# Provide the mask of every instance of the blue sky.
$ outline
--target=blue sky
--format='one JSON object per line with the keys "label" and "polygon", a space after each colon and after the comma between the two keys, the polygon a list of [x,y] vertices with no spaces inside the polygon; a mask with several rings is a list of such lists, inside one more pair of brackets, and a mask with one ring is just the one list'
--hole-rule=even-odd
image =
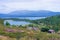
{"label": "blue sky", "polygon": [[6,13],[17,10],[31,10],[35,11],[40,10],[45,10],[56,11],[60,12],[60,0],[0,0],[0,13]]}

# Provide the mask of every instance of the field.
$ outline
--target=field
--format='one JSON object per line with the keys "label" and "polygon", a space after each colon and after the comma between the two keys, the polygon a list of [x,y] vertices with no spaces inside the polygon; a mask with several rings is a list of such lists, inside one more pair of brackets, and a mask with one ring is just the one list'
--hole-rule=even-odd
{"label": "field", "polygon": [[[47,28],[46,25],[42,25],[42,24],[39,25],[35,23],[36,24],[30,25],[32,24],[28,25],[22,26],[21,25],[17,27],[18,26],[12,26],[11,28],[9,24],[8,23],[5,27],[3,23],[5,21],[2,19],[0,19],[0,40],[60,40],[60,34],[58,34],[58,32],[53,33],[43,32],[42,33],[41,28],[44,28],[42,27]],[[33,23],[35,22],[30,21]],[[38,26],[37,27],[37,25],[38,25]],[[30,27],[31,26],[33,27]],[[30,28],[31,28],[31,29],[30,30]]]}

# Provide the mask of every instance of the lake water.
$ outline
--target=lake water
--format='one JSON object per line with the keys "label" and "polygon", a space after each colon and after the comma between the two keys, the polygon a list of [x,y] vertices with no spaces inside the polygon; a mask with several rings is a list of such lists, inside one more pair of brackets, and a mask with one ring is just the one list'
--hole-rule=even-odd
{"label": "lake water", "polygon": [[9,25],[24,25],[31,24],[29,22],[21,21],[17,21],[9,20],[5,20],[4,23],[5,26],[7,21],[9,23],[11,24]]}
{"label": "lake water", "polygon": [[[4,23],[5,26],[6,22],[10,23],[12,25],[22,25],[31,24],[29,22],[21,21],[17,21],[9,20],[5,20]],[[12,17],[14,18],[25,19],[33,20],[45,18],[46,17]],[[7,18],[12,18],[10,17],[4,17]]]}
{"label": "lake water", "polygon": [[6,18],[14,18],[25,19],[33,20],[45,18],[47,17],[2,17],[3,19]]}

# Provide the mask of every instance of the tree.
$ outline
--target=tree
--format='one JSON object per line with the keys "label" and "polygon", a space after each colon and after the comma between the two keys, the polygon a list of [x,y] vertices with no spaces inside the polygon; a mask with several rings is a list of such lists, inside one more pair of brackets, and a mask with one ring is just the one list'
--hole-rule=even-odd
{"label": "tree", "polygon": [[33,24],[30,24],[27,26],[32,27],[33,27]]}
{"label": "tree", "polygon": [[21,24],[19,27],[23,27]]}
{"label": "tree", "polygon": [[48,32],[49,29],[47,28],[41,28],[41,31],[44,32]]}
{"label": "tree", "polygon": [[6,21],[6,26],[9,26],[11,24],[7,22]]}

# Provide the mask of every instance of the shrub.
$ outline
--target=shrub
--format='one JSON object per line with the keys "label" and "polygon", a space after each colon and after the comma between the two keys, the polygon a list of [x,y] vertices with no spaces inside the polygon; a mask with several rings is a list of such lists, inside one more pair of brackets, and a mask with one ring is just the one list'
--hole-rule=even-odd
{"label": "shrub", "polygon": [[6,25],[9,26],[11,24],[7,22],[6,21]]}
{"label": "shrub", "polygon": [[44,32],[48,32],[49,29],[47,28],[41,28],[41,31]]}

